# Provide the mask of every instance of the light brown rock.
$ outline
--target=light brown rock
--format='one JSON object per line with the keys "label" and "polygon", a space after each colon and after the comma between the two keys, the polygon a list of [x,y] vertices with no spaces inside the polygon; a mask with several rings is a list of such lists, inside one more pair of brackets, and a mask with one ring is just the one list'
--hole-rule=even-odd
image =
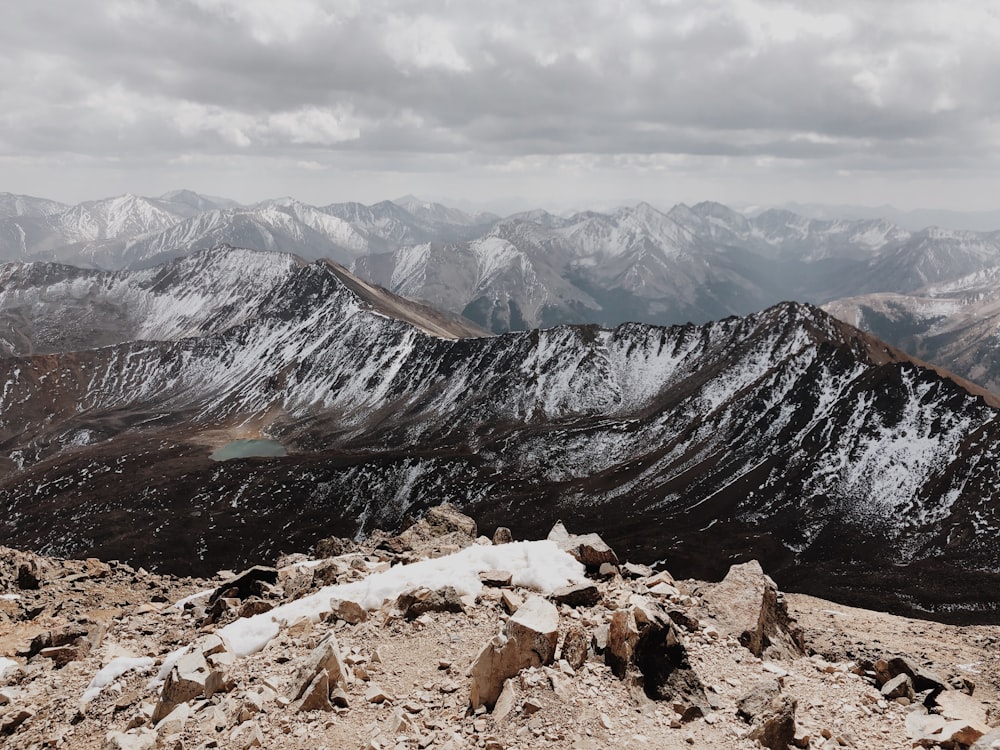
{"label": "light brown rock", "polygon": [[323,671],[328,677],[328,685],[346,687],[346,671],[344,667],[338,643],[333,633],[328,633],[298,668],[290,683],[290,689],[288,695],[289,701],[298,701],[312,685],[318,674]]}
{"label": "light brown rock", "polygon": [[367,620],[368,614],[366,610],[358,603],[353,601],[334,598],[330,600],[330,608],[331,616],[337,619],[345,621],[351,624],[358,624]]}
{"label": "light brown rock", "polygon": [[531,596],[517,611],[506,624],[503,634],[495,637],[482,648],[472,666],[472,681],[470,701],[474,709],[484,705],[493,708],[506,680],[526,668],[550,663],[554,656],[558,639],[559,616],[555,606],[541,597]]}
{"label": "light brown rock", "polygon": [[770,658],[795,658],[805,653],[802,633],[789,615],[783,596],[772,579],[765,574],[756,560],[744,564],[732,566],[723,581],[710,587],[705,596],[722,634],[734,636],[756,656]]}

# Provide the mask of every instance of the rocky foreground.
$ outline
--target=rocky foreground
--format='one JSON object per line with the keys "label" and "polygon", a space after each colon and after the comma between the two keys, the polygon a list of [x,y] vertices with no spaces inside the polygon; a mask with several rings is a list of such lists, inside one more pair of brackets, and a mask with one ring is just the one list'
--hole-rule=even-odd
{"label": "rocky foreground", "polygon": [[479,536],[475,521],[443,505],[398,536],[377,533],[361,544],[334,538],[317,543],[313,556],[286,555],[273,566],[202,580],[155,575],[120,562],[60,560],[0,547],[0,745],[7,747],[130,750],[140,748],[428,748],[435,750],[474,748],[820,748],[1000,747],[1000,677],[997,626],[956,627],[847,608],[809,597],[783,596],[755,562],[735,566],[720,583],[674,580],[669,573],[623,562],[597,535],[574,536],[558,524],[545,542],[514,542],[502,527],[491,539]]}

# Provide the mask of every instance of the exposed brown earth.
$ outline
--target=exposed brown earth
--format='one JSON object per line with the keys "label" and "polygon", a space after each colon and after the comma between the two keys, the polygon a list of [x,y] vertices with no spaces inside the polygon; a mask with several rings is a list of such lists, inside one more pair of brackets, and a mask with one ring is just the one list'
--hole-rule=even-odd
{"label": "exposed brown earth", "polygon": [[[768,747],[858,748],[967,747],[999,720],[997,648],[1000,628],[949,626],[854,609],[810,597],[783,594],[753,565],[735,566],[722,584],[682,581],[617,559],[597,538],[553,535],[555,543],[592,567],[574,592],[557,592],[544,599],[495,570],[480,577],[488,582],[477,597],[418,591],[367,611],[331,601],[328,616],[287,622],[263,649],[242,657],[215,635],[244,616],[313,596],[323,585],[363,580],[392,564],[453,554],[471,544],[490,545],[469,518],[443,507],[398,537],[375,533],[364,546],[332,538],[319,546],[330,558],[306,568],[302,555],[283,558],[278,568],[195,580],[152,574],[118,562],[60,560],[3,548],[0,570],[0,744],[20,748],[331,748],[558,748],[562,749],[711,747],[738,750]],[[500,631],[508,634],[508,652],[521,637],[540,639],[547,615],[518,618],[518,603],[556,614],[555,653],[532,657],[509,678],[482,669],[484,650]],[[121,656],[149,659],[140,670],[124,672],[84,703],[82,697],[101,667]],[[474,710],[470,692],[474,675],[501,688],[494,705]],[[172,651],[193,646],[173,670],[161,668]],[[910,697],[888,697],[884,690],[910,681]],[[947,724],[948,736],[915,733]],[[184,596],[215,590],[177,606]]]}

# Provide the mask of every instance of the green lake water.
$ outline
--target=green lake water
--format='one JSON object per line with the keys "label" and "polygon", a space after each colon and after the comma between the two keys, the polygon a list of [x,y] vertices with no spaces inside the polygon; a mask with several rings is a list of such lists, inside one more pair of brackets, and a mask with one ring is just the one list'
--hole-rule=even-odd
{"label": "green lake water", "polygon": [[210,458],[216,461],[223,461],[240,458],[255,457],[277,457],[286,456],[287,452],[283,445],[277,441],[265,439],[245,439],[233,441],[217,449],[211,453]]}

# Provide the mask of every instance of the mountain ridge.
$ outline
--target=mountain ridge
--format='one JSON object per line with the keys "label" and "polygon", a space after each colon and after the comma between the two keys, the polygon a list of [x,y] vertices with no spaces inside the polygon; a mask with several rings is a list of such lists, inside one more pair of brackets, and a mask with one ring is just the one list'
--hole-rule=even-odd
{"label": "mountain ridge", "polygon": [[[183,548],[189,564],[211,568],[225,554],[249,563],[274,553],[273,525],[288,529],[289,542],[308,546],[319,524],[346,537],[397,524],[429,503],[449,499],[484,516],[504,514],[531,529],[562,517],[581,523],[601,519],[611,540],[639,559],[655,560],[667,553],[692,575],[744,555],[762,558],[795,586],[836,588],[850,578],[884,594],[884,581],[892,579],[891,607],[993,617],[997,607],[987,585],[1000,561],[984,537],[1000,525],[995,510],[997,412],[981,397],[814,307],[789,302],[750,316],[698,326],[568,326],[483,338],[430,336],[377,308],[389,297],[364,300],[344,284],[348,272],[324,262],[299,264],[261,294],[258,309],[237,325],[174,341],[130,341],[86,351],[0,359],[0,438],[9,472],[0,482],[7,542],[67,554],[100,554],[169,567]],[[210,450],[248,437],[280,442],[287,456],[213,462]],[[918,571],[943,582],[917,590],[907,576]],[[954,586],[959,567],[974,583]]]}

